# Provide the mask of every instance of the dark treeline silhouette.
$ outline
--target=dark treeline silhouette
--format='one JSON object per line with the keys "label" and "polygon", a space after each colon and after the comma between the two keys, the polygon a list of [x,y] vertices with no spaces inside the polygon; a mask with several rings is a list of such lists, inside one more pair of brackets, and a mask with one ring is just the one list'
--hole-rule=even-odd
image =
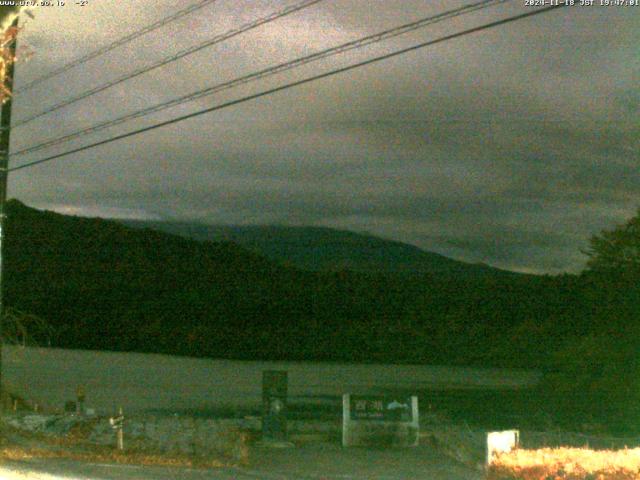
{"label": "dark treeline silhouette", "polygon": [[230,242],[196,241],[148,229],[133,229],[113,221],[81,218],[34,210],[14,200],[8,204],[5,292],[7,305],[46,320],[54,330],[52,345],[56,347],[161,353],[231,359],[356,361],[539,368],[545,371],[546,406],[558,412],[558,417],[575,423],[584,420],[618,425],[623,411],[638,381],[631,382],[629,371],[634,368],[637,379],[639,293],[637,272],[632,268],[623,274],[617,264],[613,269],[593,268],[599,254],[595,237],[588,271],[580,275],[541,276],[508,274],[498,271],[473,275],[419,273],[415,275],[350,271],[314,272],[278,264]]}

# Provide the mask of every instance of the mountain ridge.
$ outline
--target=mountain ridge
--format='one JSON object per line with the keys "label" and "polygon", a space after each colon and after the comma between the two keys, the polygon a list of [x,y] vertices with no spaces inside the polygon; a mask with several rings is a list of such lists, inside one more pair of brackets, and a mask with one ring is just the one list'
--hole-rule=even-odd
{"label": "mountain ridge", "polygon": [[322,226],[250,225],[219,225],[196,222],[125,220],[116,220],[132,228],[148,228],[203,241],[230,241],[238,244],[273,261],[308,271],[325,272],[348,270],[364,273],[379,272],[393,274],[439,274],[484,275],[488,274],[505,275],[525,275],[520,273],[504,270],[484,264],[459,261],[434,252],[426,251],[414,245],[369,234]]}

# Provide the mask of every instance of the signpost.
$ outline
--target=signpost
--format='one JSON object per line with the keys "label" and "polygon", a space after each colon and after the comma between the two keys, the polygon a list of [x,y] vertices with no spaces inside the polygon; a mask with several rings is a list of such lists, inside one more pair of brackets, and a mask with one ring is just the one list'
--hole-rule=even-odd
{"label": "signpost", "polygon": [[418,400],[416,396],[405,397],[367,396],[344,394],[343,399],[343,446],[385,445],[390,446],[417,446],[419,438],[419,423]]}
{"label": "signpost", "polygon": [[278,442],[283,443],[287,443],[287,404],[288,382],[287,371],[268,370],[263,372],[262,387],[263,408],[262,423],[262,436],[263,442],[269,442],[273,443]]}
{"label": "signpost", "polygon": [[519,430],[509,430],[503,431],[491,432],[487,434],[487,465],[491,465],[495,456],[500,453],[508,453],[519,446]]}

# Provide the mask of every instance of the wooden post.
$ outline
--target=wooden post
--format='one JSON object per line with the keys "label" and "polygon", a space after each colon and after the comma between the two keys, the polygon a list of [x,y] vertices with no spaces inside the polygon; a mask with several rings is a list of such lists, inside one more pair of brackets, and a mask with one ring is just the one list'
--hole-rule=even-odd
{"label": "wooden post", "polygon": [[[13,59],[15,55],[17,41],[15,36],[8,47],[10,52],[11,60],[5,71],[5,76],[3,80],[5,92],[9,92],[9,96],[5,101],[1,108],[0,129],[0,398],[2,395],[2,343],[4,338],[3,329],[4,304],[2,295],[4,288],[3,282],[4,258],[3,259],[4,247],[5,205],[7,198],[10,135],[12,102],[11,94],[13,90],[14,64]],[[18,29],[18,17],[17,16],[10,28]],[[2,402],[0,402],[0,409],[4,408]]]}
{"label": "wooden post", "polygon": [[86,396],[84,388],[82,385],[78,385],[76,391],[77,402],[76,406],[78,415],[84,415],[85,411],[84,405]]}
{"label": "wooden post", "polygon": [[116,417],[111,417],[109,420],[110,424],[116,433],[116,448],[121,451],[124,450],[124,432],[123,434],[124,418],[123,411],[122,407],[119,407],[118,416]]}

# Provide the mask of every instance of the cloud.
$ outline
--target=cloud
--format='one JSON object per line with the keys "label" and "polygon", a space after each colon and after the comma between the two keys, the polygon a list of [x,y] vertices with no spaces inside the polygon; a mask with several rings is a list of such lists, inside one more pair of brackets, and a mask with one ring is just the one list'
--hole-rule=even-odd
{"label": "cloud", "polygon": [[[640,202],[640,179],[637,169],[640,134],[638,85],[640,62],[634,43],[640,17],[616,8],[589,7],[559,11],[457,40],[191,120],[18,173],[12,177],[11,193],[27,203],[96,214],[197,220],[214,223],[269,223],[310,224],[364,230],[459,258],[524,271],[546,272],[579,271],[585,263],[581,251],[591,235],[631,217]],[[108,118],[354,38],[464,4],[460,1],[373,0],[365,6],[345,0],[337,0],[319,5],[96,96],[17,131],[12,138],[14,149]],[[76,92],[182,49],[272,10],[272,1],[216,2],[212,7],[73,72],[16,101],[14,118],[21,118]],[[152,9],[144,2],[114,9],[112,0],[93,5],[90,22],[79,9],[44,9],[25,33],[37,56],[18,73],[18,81],[27,81],[65,61],[170,13],[171,5]],[[104,132],[97,140],[309,75],[524,10],[518,2],[513,2],[380,45],[284,74],[271,80],[203,100]],[[90,137],[69,144],[76,147],[95,139]],[[36,155],[11,162],[41,158]]]}
{"label": "cloud", "polygon": [[139,220],[159,220],[162,218],[144,210],[122,208],[118,207],[111,207],[107,205],[89,205],[85,204],[80,206],[63,204],[32,204],[34,208],[53,211],[66,215],[96,218]]}

